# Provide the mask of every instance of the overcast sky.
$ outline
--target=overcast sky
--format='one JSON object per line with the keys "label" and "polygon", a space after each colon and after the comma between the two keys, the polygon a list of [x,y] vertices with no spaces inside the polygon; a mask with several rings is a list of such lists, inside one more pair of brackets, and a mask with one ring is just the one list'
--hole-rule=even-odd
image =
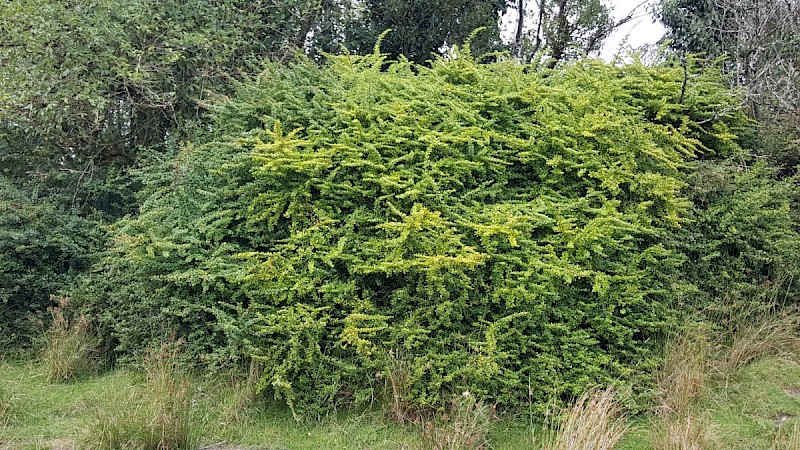
{"label": "overcast sky", "polygon": [[[652,44],[658,41],[666,31],[662,24],[653,18],[649,5],[655,3],[655,0],[650,0],[645,5],[641,6],[636,10],[636,18],[618,29],[605,41],[601,56],[604,60],[610,60],[619,50],[623,45],[623,54],[628,45],[635,48],[647,44]],[[608,4],[612,4],[614,17],[618,20],[624,17],[642,3],[642,0],[606,0]]]}

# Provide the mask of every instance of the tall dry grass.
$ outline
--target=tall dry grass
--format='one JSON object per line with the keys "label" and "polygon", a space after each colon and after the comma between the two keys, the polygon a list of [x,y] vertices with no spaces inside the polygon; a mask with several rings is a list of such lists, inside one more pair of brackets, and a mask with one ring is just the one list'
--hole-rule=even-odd
{"label": "tall dry grass", "polygon": [[672,414],[665,416],[660,416],[656,422],[656,428],[651,440],[652,448],[662,450],[705,450],[718,448],[713,430],[701,416],[687,412],[683,414]]}
{"label": "tall dry grass", "polygon": [[470,392],[466,391],[451,401],[450,407],[445,415],[435,420],[423,422],[423,426],[420,450],[471,450],[488,448],[488,431],[494,415],[492,408],[475,399]]}
{"label": "tall dry grass", "polygon": [[48,382],[60,382],[69,380],[92,371],[97,367],[96,346],[96,341],[91,330],[89,321],[85,316],[81,315],[71,321],[64,315],[64,309],[69,301],[66,297],[57,298],[58,305],[48,308],[52,318],[52,323],[44,335],[44,343],[41,358],[44,365]]}
{"label": "tall dry grass", "polygon": [[771,450],[795,450],[800,449],[800,424],[795,423],[791,428],[781,429],[771,446]]}
{"label": "tall dry grass", "polygon": [[720,341],[724,350],[715,365],[714,369],[717,375],[727,379],[743,367],[760,358],[771,356],[776,356],[796,360],[800,354],[800,311],[796,308],[780,310],[772,310],[757,317],[742,317],[734,322],[734,329],[720,337]]}
{"label": "tall dry grass", "polygon": [[250,360],[246,377],[236,376],[230,377],[233,381],[231,386],[233,394],[232,399],[228,406],[226,407],[221,416],[224,423],[233,423],[242,422],[248,419],[248,411],[250,411],[252,406],[256,404],[259,398],[259,385],[263,370],[261,364],[256,360]]}
{"label": "tall dry grass", "polygon": [[149,353],[144,359],[143,363],[146,379],[144,386],[132,389],[120,396],[116,395],[117,401],[106,401],[89,409],[92,417],[87,427],[87,431],[82,448],[101,450],[109,450],[127,448],[135,449],[172,450],[192,449],[196,447],[198,430],[193,421],[192,403],[189,380],[179,366],[179,344],[169,343]]}
{"label": "tall dry grass", "polygon": [[543,450],[608,450],[613,448],[622,438],[628,430],[626,411],[618,399],[617,391],[612,386],[602,390],[587,390],[566,413],[565,417],[552,427],[545,427],[542,446]]}
{"label": "tall dry grass", "polygon": [[701,395],[706,389],[711,379],[711,368],[713,364],[715,346],[706,327],[699,327],[677,333],[666,343],[664,365],[656,375],[657,389],[656,397],[657,402],[652,443],[653,448],[669,450],[699,450],[710,448],[713,442],[713,435],[704,420],[694,411],[694,407]]}
{"label": "tall dry grass", "polygon": [[12,421],[16,407],[16,397],[12,391],[1,385],[0,386],[0,428],[7,426]]}
{"label": "tall dry grass", "polygon": [[401,355],[394,351],[390,353],[390,362],[384,374],[384,386],[386,414],[391,421],[400,424],[414,422],[419,420],[419,414],[408,401],[411,384],[411,363]]}
{"label": "tall dry grass", "polygon": [[656,375],[657,391],[657,402],[656,410],[659,416],[686,416],[690,409],[707,385],[710,376],[709,365],[710,352],[712,347],[706,330],[701,327],[686,333],[678,333],[671,342],[666,343],[664,365]]}

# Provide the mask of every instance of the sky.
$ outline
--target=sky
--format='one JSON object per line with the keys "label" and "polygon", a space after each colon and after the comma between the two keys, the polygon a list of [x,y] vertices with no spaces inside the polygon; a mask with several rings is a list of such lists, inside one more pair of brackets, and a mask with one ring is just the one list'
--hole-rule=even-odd
{"label": "sky", "polygon": [[[654,44],[665,34],[666,30],[659,22],[654,19],[649,6],[656,2],[651,0],[636,9],[635,18],[615,31],[605,42],[600,56],[606,60],[611,60],[623,45],[623,53],[628,46],[636,48],[646,44]],[[613,5],[613,15],[617,21],[626,16],[641,4],[643,0],[606,0],[608,4]]]}

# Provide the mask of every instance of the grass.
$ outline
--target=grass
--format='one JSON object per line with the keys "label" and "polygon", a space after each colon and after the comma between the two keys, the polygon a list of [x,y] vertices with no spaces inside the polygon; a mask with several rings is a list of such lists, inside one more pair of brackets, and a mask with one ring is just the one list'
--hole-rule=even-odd
{"label": "grass", "polygon": [[13,420],[16,408],[16,404],[17,400],[13,392],[1,385],[0,386],[0,428],[7,426]]}
{"label": "grass", "polygon": [[[150,352],[144,359],[145,383],[115,392],[109,392],[99,401],[87,407],[90,418],[85,435],[81,443],[82,448],[102,450],[111,450],[123,448],[137,449],[186,450],[197,447],[197,426],[194,419],[189,379],[180,371],[178,362],[179,344],[163,344],[160,349]],[[108,397],[115,397],[110,403]]]}
{"label": "grass", "polygon": [[710,429],[697,406],[698,400],[707,388],[711,378],[710,369],[712,365],[712,345],[707,331],[701,326],[689,332],[679,333],[665,346],[665,360],[662,368],[656,375],[657,387],[655,413],[651,426],[654,431],[650,440],[653,448],[683,450],[700,450],[709,448],[714,444]]}
{"label": "grass", "polygon": [[789,450],[800,449],[800,425],[795,423],[793,426],[780,430],[777,437],[773,442],[770,450]]}
{"label": "grass", "polygon": [[[123,370],[117,370],[84,378],[68,383],[48,383],[44,366],[38,362],[24,363],[0,362],[0,385],[12,388],[20,407],[15,413],[18,418],[0,429],[0,449],[26,450],[63,448],[68,449],[102,448],[95,435],[87,446],[87,429],[100,426],[98,418],[127,421],[114,415],[135,406],[147,392],[146,379],[142,373]],[[197,431],[197,446],[202,447],[222,442],[229,448],[236,446],[275,449],[382,449],[415,448],[421,440],[416,428],[397,425],[386,420],[382,412],[339,413],[317,423],[297,424],[286,407],[261,401],[240,412],[238,420],[232,420],[225,409],[237,400],[238,391],[235,386],[196,381],[189,385],[192,410],[192,424]]]}
{"label": "grass", "polygon": [[49,309],[52,316],[51,325],[44,335],[44,346],[41,358],[45,366],[48,382],[61,381],[67,381],[89,373],[97,367],[96,352],[94,344],[94,338],[90,330],[89,321],[82,315],[70,320],[64,315],[63,310],[68,301],[67,297],[58,299],[58,305]]}
{"label": "grass", "polygon": [[[774,356],[791,359],[796,359],[800,352],[800,313],[795,308],[785,311],[771,311],[759,317],[746,317],[738,321],[736,328],[730,335],[724,352],[715,368],[718,375],[727,378],[733,375],[741,368],[760,358],[767,356]],[[722,341],[726,340],[724,335]]]}
{"label": "grass", "polygon": [[662,369],[656,374],[657,390],[656,396],[657,404],[655,409],[659,417],[686,416],[699,395],[703,392],[709,379],[709,351],[711,347],[705,330],[700,328],[688,333],[680,333],[665,346],[665,359]]}
{"label": "grass", "polygon": [[712,450],[721,449],[732,450],[759,449],[789,450],[800,449],[796,443],[800,441],[800,364],[792,360],[775,356],[768,356],[757,360],[743,367],[727,380],[711,381],[684,414],[667,416],[655,415],[635,418],[631,424],[631,430],[616,448],[623,450],[661,449],[690,450],[695,449]]}
{"label": "grass", "polygon": [[288,449],[496,449],[521,450],[620,449],[624,450],[657,449],[800,449],[800,364],[798,338],[800,322],[795,311],[746,321],[727,334],[714,333],[701,326],[684,333],[666,346],[665,364],[656,378],[658,386],[652,413],[628,418],[612,389],[589,391],[542,431],[534,418],[497,419],[493,409],[467,394],[457,397],[445,414],[427,421],[413,420],[401,397],[405,386],[403,366],[399,362],[387,384],[387,404],[370,411],[338,412],[320,421],[297,424],[288,408],[267,401],[254,394],[261,368],[252,365],[249,376],[236,380],[193,379],[177,369],[177,348],[167,345],[147,358],[141,371],[118,370],[69,378],[51,377],[51,365],[46,359],[25,363],[0,362],[0,450],[125,448],[158,449],[212,448],[229,450],[247,448]]}
{"label": "grass", "polygon": [[708,412],[708,420],[713,423],[716,430],[716,442],[720,448],[734,449],[771,448],[776,442],[787,440],[787,431],[800,424],[800,398],[795,393],[800,386],[800,364],[789,360],[773,357],[759,360],[743,368],[727,384],[711,391],[701,400],[701,404]]}
{"label": "grass", "polygon": [[6,386],[8,391],[13,392],[15,403],[14,420],[0,429],[0,448],[5,448],[22,450],[54,447],[50,443],[58,441],[72,441],[79,436],[85,419],[83,402],[97,393],[115,389],[133,383],[134,375],[125,371],[118,371],[89,378],[83,378],[79,382],[48,384],[46,369],[39,363],[0,363],[0,385]]}
{"label": "grass", "polygon": [[544,431],[543,450],[610,450],[618,443],[628,430],[626,415],[614,389],[610,387],[603,390],[587,390],[566,413],[565,417],[554,428]]}
{"label": "grass", "polygon": [[[238,386],[195,382],[191,384],[192,424],[199,430],[197,443],[201,447],[223,442],[230,448],[305,449],[423,449],[430,442],[416,426],[396,424],[386,418],[384,411],[340,413],[318,422],[297,424],[288,409],[263,400],[241,410],[237,419],[232,420],[225,407],[236,402]],[[0,384],[6,392],[11,392],[14,406],[13,419],[0,429],[0,449],[18,449],[88,448],[82,442],[91,423],[97,419],[95,407],[102,406],[107,415],[136,403],[124,403],[141,394],[146,378],[141,373],[119,370],[84,378],[72,383],[47,383],[44,369],[40,364],[0,363]],[[800,363],[774,356],[758,360],[742,368],[724,384],[710,386],[698,397],[693,407],[693,416],[701,419],[702,426],[713,431],[711,444],[701,441],[701,449],[791,449],[799,437],[800,417]],[[453,426],[451,430],[485,430],[485,437],[472,442],[488,442],[487,448],[516,450],[542,448],[542,441],[537,447],[532,443],[530,426],[523,419],[486,422],[481,418],[478,426]],[[656,448],[693,448],[683,447],[655,446],[661,425],[654,418],[638,417],[628,422],[629,431],[615,448],[633,450]],[[603,402],[585,400],[572,411],[607,410]],[[564,425],[563,430],[587,430],[593,428],[576,425],[587,420],[577,418],[573,425]],[[775,421],[783,415],[789,416],[779,427]],[[548,448],[557,449],[571,448],[562,443]],[[491,414],[480,412],[477,417],[487,417]]]}
{"label": "grass", "polygon": [[667,346],[664,367],[658,375],[657,407],[644,430],[620,447],[630,449],[644,448],[697,450],[722,448],[729,449],[794,449],[800,437],[800,364],[800,314],[794,309],[754,317],[745,317],[733,322],[730,330],[712,333],[703,327],[681,333]]}
{"label": "grass", "polygon": [[401,355],[396,352],[391,352],[390,365],[386,373],[384,392],[389,401],[385,401],[387,411],[386,416],[396,423],[400,424],[404,424],[412,422],[417,418],[415,413],[406,400],[411,382],[411,364]]}

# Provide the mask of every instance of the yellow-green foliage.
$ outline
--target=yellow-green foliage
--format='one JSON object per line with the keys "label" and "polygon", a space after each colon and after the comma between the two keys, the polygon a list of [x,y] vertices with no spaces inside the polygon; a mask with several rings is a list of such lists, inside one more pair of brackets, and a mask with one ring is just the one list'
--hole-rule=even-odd
{"label": "yellow-green foliage", "polygon": [[260,76],[240,88],[237,99],[218,107],[215,141],[187,146],[172,161],[143,175],[145,201],[138,216],[120,221],[113,230],[115,245],[103,263],[109,284],[84,301],[122,354],[136,351],[145,342],[171,330],[186,338],[188,352],[221,364],[249,355],[264,366],[261,389],[286,401],[298,415],[320,412],[340,402],[372,400],[392,364],[392,354],[402,353],[410,368],[405,395],[409,406],[430,407],[465,389],[491,404],[514,405],[530,400],[544,411],[552,395],[575,396],[589,385],[631,380],[634,366],[645,374],[657,362],[649,344],[673,317],[665,295],[671,288],[669,275],[679,259],[659,242],[665,230],[678,226],[688,202],[681,198],[679,171],[686,159],[707,148],[725,151],[735,146],[732,131],[740,117],[725,116],[736,100],[712,76],[695,72],[685,87],[683,69],[666,64],[652,69],[636,63],[621,68],[587,60],[544,72],[506,60],[481,65],[466,50],[426,68],[376,55],[332,57],[323,70],[302,62],[289,68],[270,64]]}

